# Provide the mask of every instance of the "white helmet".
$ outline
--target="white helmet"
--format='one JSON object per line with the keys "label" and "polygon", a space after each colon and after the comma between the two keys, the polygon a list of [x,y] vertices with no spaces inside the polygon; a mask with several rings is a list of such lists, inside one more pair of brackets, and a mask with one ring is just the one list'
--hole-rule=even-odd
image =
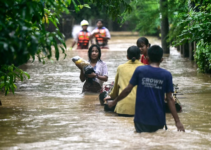
{"label": "white helmet", "polygon": [[88,27],[89,24],[87,20],[82,20],[80,25],[82,26],[87,25]]}

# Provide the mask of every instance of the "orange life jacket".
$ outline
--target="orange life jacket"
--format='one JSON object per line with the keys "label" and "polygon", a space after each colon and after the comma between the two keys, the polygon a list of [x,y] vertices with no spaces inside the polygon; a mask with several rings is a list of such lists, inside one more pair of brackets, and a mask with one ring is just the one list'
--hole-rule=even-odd
{"label": "orange life jacket", "polygon": [[88,49],[89,43],[90,37],[89,39],[90,35],[90,32],[86,31],[88,32],[84,32],[83,30],[79,32],[78,39],[78,46],[82,49]]}
{"label": "orange life jacket", "polygon": [[102,46],[108,45],[107,44],[107,40],[106,40],[102,38],[103,37],[106,37],[106,32],[105,28],[100,28],[102,29],[96,29],[99,33],[100,31],[100,35],[103,36],[101,37],[100,38],[98,34],[95,35],[97,45]]}

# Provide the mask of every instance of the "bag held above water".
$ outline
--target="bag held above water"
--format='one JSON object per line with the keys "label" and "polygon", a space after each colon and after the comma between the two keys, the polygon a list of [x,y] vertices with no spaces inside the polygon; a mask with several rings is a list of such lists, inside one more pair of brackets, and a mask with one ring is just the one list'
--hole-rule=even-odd
{"label": "bag held above water", "polygon": [[90,73],[95,72],[93,67],[91,66],[89,62],[78,56],[76,56],[72,58],[72,61],[81,68],[82,68],[84,74],[92,74]]}

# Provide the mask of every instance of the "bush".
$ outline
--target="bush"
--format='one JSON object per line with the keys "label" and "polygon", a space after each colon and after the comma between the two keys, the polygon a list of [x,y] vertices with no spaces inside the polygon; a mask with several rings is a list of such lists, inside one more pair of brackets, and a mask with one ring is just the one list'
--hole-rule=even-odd
{"label": "bush", "polygon": [[205,73],[211,73],[211,45],[210,41],[211,37],[211,24],[210,11],[206,11],[211,8],[211,4],[207,4],[205,8],[203,5],[199,7],[205,11],[201,11],[197,12],[195,10],[191,8],[188,13],[180,13],[176,16],[175,17],[175,21],[171,30],[170,29],[169,39],[170,41],[174,40],[173,45],[182,45],[182,44],[195,41],[197,45],[196,48],[194,57],[199,69],[198,70]]}
{"label": "bush", "polygon": [[[5,95],[11,90],[14,94],[14,90],[16,87],[14,83],[18,78],[22,81],[25,74],[29,78],[30,76],[17,67],[27,62],[31,58],[34,60],[36,56],[40,59],[38,60],[45,62],[44,58],[51,58],[52,54],[52,44],[55,49],[55,56],[58,61],[59,57],[59,51],[65,52],[65,48],[66,46],[63,39],[64,39],[63,35],[60,33],[58,29],[54,32],[48,32],[45,30],[46,26],[50,21],[57,27],[58,22],[61,12],[68,12],[67,6],[71,3],[69,1],[57,0],[58,1],[52,0],[45,1],[35,0],[23,0],[7,1],[5,0],[0,2],[1,7],[0,12],[3,15],[0,15],[0,89],[4,89]],[[58,39],[62,45],[61,47],[57,42]]]}
{"label": "bush", "polygon": [[204,42],[203,38],[202,40],[200,40],[197,44],[194,57],[199,69],[199,71],[207,73],[211,73],[211,43],[209,42]]}

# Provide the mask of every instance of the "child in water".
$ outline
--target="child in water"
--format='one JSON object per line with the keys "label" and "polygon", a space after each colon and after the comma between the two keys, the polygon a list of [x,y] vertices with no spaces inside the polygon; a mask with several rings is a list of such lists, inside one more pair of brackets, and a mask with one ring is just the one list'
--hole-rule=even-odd
{"label": "child in water", "polygon": [[147,38],[143,37],[140,37],[137,41],[137,48],[138,46],[142,54],[141,58],[141,62],[146,65],[149,65],[148,59],[146,58],[147,54],[147,51],[150,46],[150,44]]}

